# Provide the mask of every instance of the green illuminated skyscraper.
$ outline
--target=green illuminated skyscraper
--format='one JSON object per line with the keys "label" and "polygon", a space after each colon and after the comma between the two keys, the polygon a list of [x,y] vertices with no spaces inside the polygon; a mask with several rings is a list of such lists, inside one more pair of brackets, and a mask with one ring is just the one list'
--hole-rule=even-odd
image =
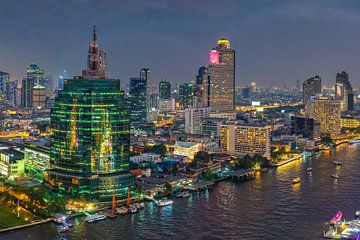
{"label": "green illuminated skyscraper", "polygon": [[130,131],[129,115],[124,96],[124,92],[120,90],[120,80],[107,78],[98,61],[96,54],[99,50],[96,41],[96,33],[94,30],[94,40],[90,45],[89,56],[91,61],[88,65],[88,69],[83,72],[83,76],[64,80],[64,89],[59,92],[56,98],[54,107],[51,112],[51,127],[53,133],[51,139],[51,153],[50,157],[51,167],[44,178],[59,193],[63,192],[75,196],[83,196],[101,201],[111,201],[114,192],[117,199],[126,199],[128,188],[134,185],[135,177],[129,173]]}

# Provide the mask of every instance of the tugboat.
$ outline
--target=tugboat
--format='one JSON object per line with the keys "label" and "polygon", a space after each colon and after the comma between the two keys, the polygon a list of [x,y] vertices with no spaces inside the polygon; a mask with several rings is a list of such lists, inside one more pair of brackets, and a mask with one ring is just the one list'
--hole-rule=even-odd
{"label": "tugboat", "polygon": [[331,177],[337,180],[338,178],[339,180],[339,176],[335,173],[331,175]]}
{"label": "tugboat", "polygon": [[300,183],[301,179],[300,177],[297,177],[293,179],[292,184],[296,184]]}

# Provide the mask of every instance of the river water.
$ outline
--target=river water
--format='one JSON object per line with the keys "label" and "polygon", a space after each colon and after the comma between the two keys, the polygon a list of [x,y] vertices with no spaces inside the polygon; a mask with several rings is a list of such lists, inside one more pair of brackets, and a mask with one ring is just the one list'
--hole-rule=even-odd
{"label": "river water", "polygon": [[[93,224],[85,224],[83,218],[76,219],[73,228],[68,235],[68,239],[82,240],[87,239],[91,240],[134,239],[307,239],[322,239],[322,232],[326,227],[325,223],[339,210],[343,210],[346,219],[352,219],[355,211],[360,208],[360,145],[339,146],[334,152],[296,161],[276,169],[271,169],[266,173],[257,175],[255,179],[244,182],[223,181],[218,184],[210,190],[198,193],[187,199],[175,199],[174,205],[161,208],[156,207],[153,203],[148,203],[143,210],[135,214],[117,217]],[[56,224],[46,224],[39,226],[0,235],[0,239],[16,240],[21,239],[33,239],[40,240],[61,239]],[[300,185],[292,185],[292,179],[299,175],[302,180]],[[332,161],[340,159],[343,163],[341,167],[336,167]],[[306,167],[312,167],[313,171],[312,177],[306,174]],[[339,181],[334,181],[330,175],[336,172],[339,176]]]}

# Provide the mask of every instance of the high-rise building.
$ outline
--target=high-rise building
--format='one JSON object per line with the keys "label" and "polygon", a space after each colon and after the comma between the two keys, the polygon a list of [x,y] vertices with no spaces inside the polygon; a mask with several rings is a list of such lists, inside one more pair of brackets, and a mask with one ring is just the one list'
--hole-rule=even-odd
{"label": "high-rise building", "polygon": [[14,80],[16,81],[7,82],[6,87],[6,99],[8,103],[14,106],[17,105],[18,93],[18,80]]}
{"label": "high-rise building", "polygon": [[296,89],[299,93],[301,90],[301,83],[300,79],[297,79],[296,82]]}
{"label": "high-rise building", "polygon": [[311,118],[303,116],[294,116],[292,120],[292,134],[300,135],[303,137],[311,139],[316,140],[320,139],[320,123]]}
{"label": "high-rise building", "polygon": [[340,73],[337,73],[336,77],[335,90],[335,99],[341,101],[341,108],[343,111],[350,110],[354,110],[354,99],[353,90],[351,84],[349,80],[349,75],[344,71]]}
{"label": "high-rise building", "polygon": [[217,46],[210,51],[209,64],[208,69],[208,73],[204,75],[203,81],[204,89],[210,91],[202,96],[209,99],[209,106],[212,112],[232,111],[234,110],[235,92],[235,51],[231,49],[229,40],[223,38],[217,41]]}
{"label": "high-rise building", "polygon": [[209,118],[210,114],[210,108],[188,108],[186,109],[185,110],[185,133],[196,134],[200,134],[201,132],[201,122],[203,118]]}
{"label": "high-rise building", "polygon": [[251,88],[249,86],[245,86],[247,87],[243,87],[241,90],[242,96],[244,99],[249,99],[251,96]]}
{"label": "high-rise building", "polygon": [[107,76],[107,62],[106,55],[105,51],[104,51],[98,47],[97,42],[97,34],[96,27],[94,24],[93,29],[93,39],[89,46],[87,62],[87,69],[82,71],[82,76],[89,79],[96,78],[106,78]]}
{"label": "high-rise building", "polygon": [[321,79],[319,76],[315,76],[308,79],[303,83],[303,102],[305,106],[311,98],[316,96],[317,94],[321,93]]}
{"label": "high-rise building", "polygon": [[131,126],[135,129],[140,127],[141,125],[146,123],[147,119],[147,90],[146,79],[137,77],[133,77],[135,78],[130,78],[129,104],[130,118]]}
{"label": "high-rise building", "polygon": [[34,78],[30,78],[32,77],[28,78],[24,78],[22,81],[21,94],[21,107],[26,108],[32,108],[33,104],[33,96]]}
{"label": "high-rise building", "polygon": [[10,77],[9,73],[0,71],[0,99],[6,99],[6,87],[7,83],[11,82],[10,81]]}
{"label": "high-rise building", "polygon": [[27,78],[33,78],[36,84],[40,85],[41,83],[45,77],[45,72],[41,67],[36,64],[30,64],[30,65],[26,67],[26,70]]}
{"label": "high-rise building", "polygon": [[[51,168],[45,173],[45,179],[57,193],[69,194],[76,197],[83,196],[101,201],[111,201],[114,193],[117,200],[125,199],[130,186],[134,186],[135,176],[129,173],[130,167],[129,157],[130,151],[130,133],[129,114],[124,97],[124,93],[120,88],[120,79],[106,79],[104,71],[96,63],[83,72],[84,76],[64,80],[64,89],[59,91],[55,101],[55,105],[51,110],[51,127],[52,131],[50,153],[50,162]],[[89,56],[96,61],[97,51],[93,50],[95,56]],[[98,47],[95,41],[94,46]]]}
{"label": "high-rise building", "polygon": [[250,87],[252,93],[255,93],[257,91],[257,87],[256,82],[251,82],[249,87]]}
{"label": "high-rise building", "polygon": [[307,116],[311,118],[320,123],[320,133],[338,134],[340,131],[341,105],[340,101],[330,99],[326,97],[319,97],[313,99],[309,102],[309,106],[306,112]]}
{"label": "high-rise building", "polygon": [[196,76],[196,85],[202,85],[203,83],[203,79],[205,72],[206,74],[207,68],[205,66],[201,66],[200,68],[199,66],[198,73]]}
{"label": "high-rise building", "polygon": [[159,83],[159,99],[170,99],[171,97],[171,85],[170,81],[166,81],[162,80]]}
{"label": "high-rise building", "polygon": [[221,125],[220,134],[220,145],[223,151],[225,151],[231,154],[237,153],[242,155],[249,154],[249,155],[258,154],[270,159],[271,143],[271,126],[267,125],[259,124],[253,124],[245,125],[240,123],[234,122],[227,122]]}
{"label": "high-rise building", "polygon": [[186,83],[179,86],[179,95],[181,107],[184,109],[193,107],[193,105],[194,87],[192,83]]}
{"label": "high-rise building", "polygon": [[35,85],[32,90],[32,107],[33,109],[40,110],[45,108],[46,96],[46,88],[43,86],[39,85]]}
{"label": "high-rise building", "polygon": [[153,109],[156,109],[157,102],[157,98],[154,85],[151,78],[151,72],[149,68],[142,68],[139,74],[141,79],[144,79],[146,86],[146,101],[147,115],[146,117],[149,122],[153,119],[150,117],[154,114],[152,114]]}

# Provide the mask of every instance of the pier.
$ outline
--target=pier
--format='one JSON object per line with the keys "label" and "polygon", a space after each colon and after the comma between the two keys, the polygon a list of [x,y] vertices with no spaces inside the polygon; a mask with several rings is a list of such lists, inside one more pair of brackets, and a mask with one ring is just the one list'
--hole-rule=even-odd
{"label": "pier", "polygon": [[187,185],[182,189],[184,189],[192,191],[197,191],[209,188],[211,188],[215,183],[211,181],[206,181],[202,180],[202,181],[195,182]]}
{"label": "pier", "polygon": [[248,179],[254,177],[256,172],[255,170],[244,169],[240,169],[236,171],[234,171],[229,173],[229,177],[231,177],[234,181],[234,179],[237,180],[241,180]]}

